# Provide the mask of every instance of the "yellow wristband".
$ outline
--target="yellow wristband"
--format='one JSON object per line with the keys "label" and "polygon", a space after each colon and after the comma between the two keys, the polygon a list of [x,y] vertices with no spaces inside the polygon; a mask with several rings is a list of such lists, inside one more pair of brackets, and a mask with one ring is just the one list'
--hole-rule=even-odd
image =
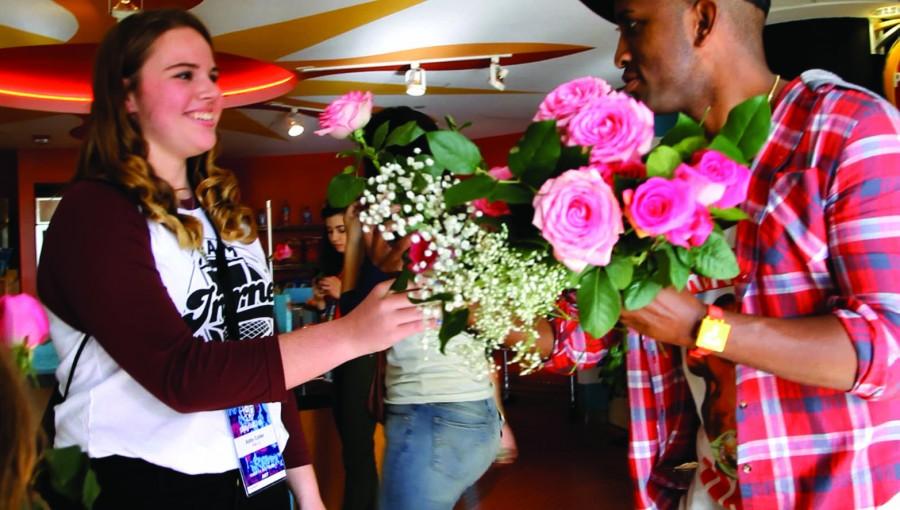
{"label": "yellow wristband", "polygon": [[723,318],[723,311],[718,307],[711,304],[708,308],[708,314],[702,321],[698,332],[695,344],[696,348],[708,351],[719,353],[723,352],[727,343],[731,327]]}

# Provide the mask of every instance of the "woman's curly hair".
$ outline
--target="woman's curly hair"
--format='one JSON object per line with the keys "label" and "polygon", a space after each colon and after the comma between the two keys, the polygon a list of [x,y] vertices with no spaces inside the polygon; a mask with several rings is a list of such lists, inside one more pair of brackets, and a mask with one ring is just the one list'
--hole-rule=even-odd
{"label": "woman's curly hair", "polygon": [[[81,149],[76,179],[99,179],[108,181],[122,189],[136,201],[147,218],[161,224],[174,233],[183,248],[198,248],[201,244],[203,231],[201,222],[191,215],[179,214],[174,190],[169,184],[156,175],[148,161],[148,148],[137,120],[127,112],[125,105],[128,94],[138,90],[140,69],[148,57],[154,42],[167,31],[178,28],[190,28],[199,33],[211,46],[213,40],[204,25],[193,15],[185,11],[170,9],[144,11],[128,17],[107,33],[98,50],[93,75],[93,99],[86,139]],[[248,242],[255,240],[257,235],[252,209],[241,205],[237,179],[231,171],[217,167],[214,162],[214,153],[210,151],[187,159],[188,179],[199,202],[225,240]]]}

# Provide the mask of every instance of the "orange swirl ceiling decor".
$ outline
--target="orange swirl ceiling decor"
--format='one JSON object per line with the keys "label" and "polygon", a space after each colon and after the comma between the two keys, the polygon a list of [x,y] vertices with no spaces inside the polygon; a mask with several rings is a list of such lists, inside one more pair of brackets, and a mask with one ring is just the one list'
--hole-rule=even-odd
{"label": "orange swirl ceiling decor", "polygon": [[[65,44],[7,48],[0,49],[0,106],[63,113],[89,113],[91,96],[91,64],[97,49],[97,44]],[[224,53],[216,53],[216,60],[221,72],[220,86],[224,94],[226,108],[241,106],[268,100],[282,95],[294,89],[296,82],[296,74],[273,64],[250,58]]]}

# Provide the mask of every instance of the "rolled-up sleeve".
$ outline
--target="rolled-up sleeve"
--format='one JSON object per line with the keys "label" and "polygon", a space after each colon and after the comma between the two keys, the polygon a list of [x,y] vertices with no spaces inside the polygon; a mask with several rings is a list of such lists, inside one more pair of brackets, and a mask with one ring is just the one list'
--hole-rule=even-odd
{"label": "rolled-up sleeve", "polygon": [[866,399],[892,398],[900,394],[900,288],[900,168],[900,114],[884,103],[872,103],[860,113],[843,150],[826,199],[826,219],[829,230],[829,253],[839,295],[829,301],[833,314],[840,320],[855,348],[858,360],[857,376],[850,392]]}

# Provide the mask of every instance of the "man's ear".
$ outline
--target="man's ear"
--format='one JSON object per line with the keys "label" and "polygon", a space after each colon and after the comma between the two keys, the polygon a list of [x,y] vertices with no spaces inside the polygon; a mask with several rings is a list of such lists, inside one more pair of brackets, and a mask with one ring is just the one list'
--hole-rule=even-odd
{"label": "man's ear", "polygon": [[704,45],[715,27],[718,20],[719,8],[717,1],[713,0],[696,0],[691,8],[694,22],[693,31],[694,45],[698,47]]}

